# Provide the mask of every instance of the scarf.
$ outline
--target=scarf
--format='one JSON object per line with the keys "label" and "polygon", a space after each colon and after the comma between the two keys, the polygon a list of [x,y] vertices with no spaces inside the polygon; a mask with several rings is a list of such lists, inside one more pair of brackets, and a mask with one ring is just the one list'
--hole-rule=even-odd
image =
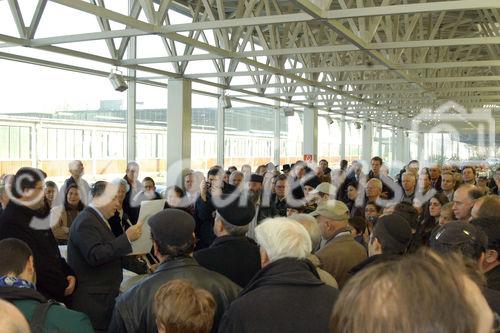
{"label": "scarf", "polygon": [[30,282],[16,277],[8,276],[3,276],[1,277],[0,278],[0,287],[9,287],[26,288],[31,288],[29,289],[37,290],[36,289],[35,285]]}

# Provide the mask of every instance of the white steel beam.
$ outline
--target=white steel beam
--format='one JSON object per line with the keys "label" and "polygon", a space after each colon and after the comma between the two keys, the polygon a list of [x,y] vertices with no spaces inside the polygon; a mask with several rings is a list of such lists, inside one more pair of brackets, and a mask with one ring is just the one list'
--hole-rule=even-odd
{"label": "white steel beam", "polygon": [[22,39],[26,37],[26,26],[25,26],[21,11],[17,0],[8,0],[8,3],[18,31],[19,35]]}
{"label": "white steel beam", "polygon": [[[478,37],[476,38],[464,38],[450,39],[428,40],[413,41],[378,43],[372,43],[368,44],[369,48],[374,50],[395,49],[430,47],[455,46],[468,45],[495,45],[500,44],[500,37]],[[242,58],[268,56],[278,56],[300,54],[310,54],[327,53],[342,52],[359,51],[359,48],[350,44],[332,45],[309,47],[278,49],[261,50],[240,52],[230,58]],[[171,62],[185,61],[208,60],[224,58],[220,55],[212,54],[201,54],[188,56],[172,57],[160,57],[140,58],[133,60],[128,60],[123,63],[127,64],[145,64]],[[380,66],[380,69],[386,69],[386,66]]]}
{"label": "white steel beam", "polygon": [[47,0],[39,0],[31,21],[27,34],[27,39],[31,39],[34,37],[44,11],[47,3]]}
{"label": "white steel beam", "polygon": [[[138,29],[153,33],[159,32],[157,26],[149,23],[143,22],[117,12],[93,5],[80,0],[50,0],[53,2],[66,6],[104,18]],[[160,33],[170,40],[193,46],[211,53],[219,54],[225,57],[234,58],[238,53],[225,50],[176,33]],[[287,77],[291,79],[307,83],[311,86],[318,87],[324,86],[316,81],[310,80],[288,73],[284,69],[266,65],[254,60],[243,58],[241,62],[268,72],[268,73]],[[330,87],[325,87],[333,93],[344,95],[348,98],[356,101],[367,102],[355,96],[351,96],[340,91]]]}

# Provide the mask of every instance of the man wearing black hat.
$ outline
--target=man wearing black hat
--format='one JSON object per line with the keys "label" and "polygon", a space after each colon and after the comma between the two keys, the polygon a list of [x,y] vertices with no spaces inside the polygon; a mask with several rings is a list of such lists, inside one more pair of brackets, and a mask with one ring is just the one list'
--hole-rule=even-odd
{"label": "man wearing black hat", "polygon": [[283,172],[285,176],[289,176],[288,175],[292,168],[291,168],[290,164],[284,164],[281,171]]}
{"label": "man wearing black hat", "polygon": [[249,181],[248,186],[248,190],[250,199],[254,206],[255,210],[255,214],[254,218],[250,221],[249,228],[247,235],[254,240],[254,230],[257,225],[264,219],[269,216],[266,215],[270,202],[270,193],[267,193],[265,197],[262,190],[263,186],[263,176],[256,174],[252,174]]}
{"label": "man wearing black hat", "polygon": [[239,196],[228,205],[217,209],[214,225],[214,232],[217,237],[209,248],[195,252],[193,256],[200,265],[206,268],[224,275],[243,288],[250,280],[260,268],[260,255],[258,247],[254,241],[244,236],[248,231],[248,225],[255,216],[255,209],[251,201],[241,202]]}
{"label": "man wearing black hat", "polygon": [[381,216],[377,222],[370,237],[368,246],[369,258],[352,268],[349,273],[353,275],[369,266],[373,265],[375,263],[396,259],[405,254],[412,238],[412,232],[409,223],[402,217],[396,214]]}
{"label": "man wearing black hat", "polygon": [[156,271],[148,278],[144,280],[125,293],[118,297],[111,322],[109,332],[137,332],[148,333],[157,332],[153,307],[154,296],[158,289],[164,284],[175,279],[182,279],[187,281],[197,288],[203,288],[212,294],[217,304],[217,310],[214,320],[213,332],[217,331],[218,323],[225,310],[238,294],[241,288],[219,273],[211,271],[199,265],[192,257],[195,239],[194,233],[195,227],[195,222],[191,215],[181,210],[175,209],[166,209],[150,217],[148,221],[151,231],[154,252],[161,262]]}
{"label": "man wearing black hat", "polygon": [[[469,223],[456,221],[442,225],[436,231],[431,237],[429,246],[437,252],[444,255],[453,252],[457,252],[478,264],[477,269],[482,271],[488,245],[488,237],[480,227],[476,226],[474,220]],[[484,296],[493,311],[500,314],[500,292],[481,285]]]}

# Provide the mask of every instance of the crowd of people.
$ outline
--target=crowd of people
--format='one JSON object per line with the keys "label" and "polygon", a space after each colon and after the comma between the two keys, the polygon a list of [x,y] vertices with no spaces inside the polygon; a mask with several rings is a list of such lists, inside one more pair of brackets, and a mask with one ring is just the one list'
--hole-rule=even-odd
{"label": "crowd of people", "polygon": [[[70,176],[60,188],[42,170],[26,167],[19,169],[15,175],[2,175],[0,187],[0,300],[1,313],[10,313],[0,319],[0,326],[9,328],[8,332],[207,332],[479,332],[491,332],[499,329],[500,299],[500,168],[488,171],[482,166],[433,165],[421,167],[419,161],[411,161],[391,179],[381,157],[372,157],[366,173],[362,163],[342,161],[339,169],[331,169],[325,159],[316,164],[299,161],[291,165],[262,165],[253,171],[250,165],[211,168],[206,175],[198,171],[186,170],[181,176],[182,184],[172,185],[159,192],[153,178],[145,177],[139,181],[140,167],[137,162],[128,162],[123,178],[89,184],[84,179],[84,165],[80,160],[69,163]],[[164,209],[145,220],[139,219],[141,202],[164,199]],[[149,253],[132,254],[133,245],[144,232],[150,233],[153,247]],[[131,285],[123,286],[123,268],[138,274]],[[67,258],[61,255],[60,246],[67,246]]]}

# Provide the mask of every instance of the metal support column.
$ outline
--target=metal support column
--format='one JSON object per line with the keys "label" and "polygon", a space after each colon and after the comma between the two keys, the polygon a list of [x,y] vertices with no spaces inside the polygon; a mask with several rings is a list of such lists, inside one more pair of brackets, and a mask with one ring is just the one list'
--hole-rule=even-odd
{"label": "metal support column", "polygon": [[424,146],[425,140],[424,133],[420,133],[419,131],[418,136],[418,157],[417,159],[422,162],[423,162],[424,154]]}
{"label": "metal support column", "polygon": [[373,125],[371,121],[367,121],[363,123],[362,132],[362,160],[368,163],[371,159],[372,155],[372,143],[373,129]]}
{"label": "metal support column", "polygon": [[182,171],[191,167],[191,127],[192,117],[191,100],[192,96],[191,81],[186,79],[169,79],[168,84],[168,103],[167,122],[168,126],[167,137],[167,185],[182,185]]}
{"label": "metal support column", "polygon": [[[132,69],[127,69],[127,75],[132,79],[128,81],[127,98],[127,157],[126,155],[127,161],[131,161],[136,159],[136,79],[136,70]],[[128,59],[136,59],[136,37],[131,37],[128,47],[127,54]],[[129,0],[129,13],[131,10],[134,2],[133,0]]]}
{"label": "metal support column", "polygon": [[304,159],[312,161],[316,161],[318,153],[318,110],[313,108],[305,108],[304,111]]}
{"label": "metal support column", "polygon": [[217,113],[216,121],[217,139],[217,164],[222,167],[224,167],[224,144],[225,132],[224,134],[225,128],[225,118],[224,97],[225,95],[223,89],[219,99]]}
{"label": "metal support column", "polygon": [[340,141],[339,154],[341,159],[345,159],[346,157],[346,127],[345,129],[346,125],[345,117],[343,114],[340,123],[340,128],[341,136]]}
{"label": "metal support column", "polygon": [[275,122],[274,123],[274,152],[273,156],[274,164],[276,165],[280,165],[280,152],[281,130],[281,122],[280,124],[281,118],[281,111],[279,106],[279,102],[275,102],[277,103],[277,107],[274,111]]}

